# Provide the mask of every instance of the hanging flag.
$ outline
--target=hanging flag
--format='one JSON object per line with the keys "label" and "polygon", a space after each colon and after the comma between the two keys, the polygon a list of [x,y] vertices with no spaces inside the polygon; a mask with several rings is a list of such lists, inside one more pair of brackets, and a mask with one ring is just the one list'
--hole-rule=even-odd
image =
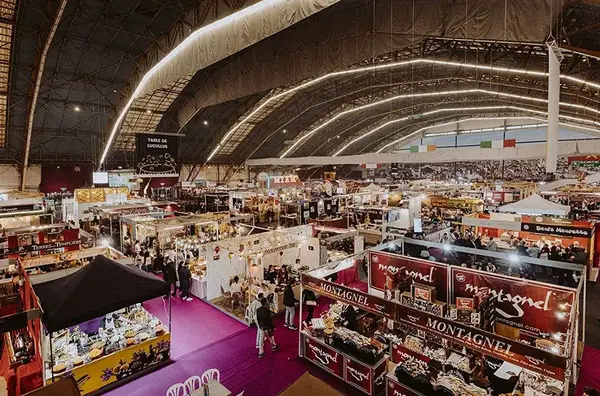
{"label": "hanging flag", "polygon": [[420,145],[416,146],[411,146],[410,148],[410,152],[412,153],[425,152],[436,151],[436,145]]}
{"label": "hanging flag", "polygon": [[506,139],[506,140],[484,141],[480,142],[480,148],[501,148],[516,147],[516,139]]}

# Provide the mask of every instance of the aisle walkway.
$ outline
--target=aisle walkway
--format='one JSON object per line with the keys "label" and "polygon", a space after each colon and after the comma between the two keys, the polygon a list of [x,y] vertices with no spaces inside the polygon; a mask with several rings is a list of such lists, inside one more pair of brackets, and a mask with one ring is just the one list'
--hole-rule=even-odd
{"label": "aisle walkway", "polygon": [[[201,374],[209,368],[218,368],[221,374],[221,382],[236,395],[243,390],[245,396],[265,396],[276,395],[296,380],[307,370],[330,383],[347,394],[355,394],[355,390],[341,381],[336,380],[311,364],[297,357],[298,347],[298,331],[292,331],[283,327],[283,315],[279,315],[275,318],[277,343],[281,344],[281,350],[272,354],[269,347],[266,348],[267,354],[264,358],[258,358],[255,346],[256,328],[248,328],[198,299],[194,304],[194,309],[204,312],[204,326],[207,326],[206,322],[213,322],[212,335],[196,330],[192,338],[204,344],[192,351],[173,358],[173,362],[167,366],[106,393],[111,396],[163,396],[172,384],[185,381],[189,376]],[[224,329],[234,329],[242,325],[243,330],[231,333],[217,341],[207,342],[201,338],[205,336],[213,339],[222,333],[216,323]],[[174,333],[173,349],[180,349],[178,345],[177,333]],[[178,318],[181,326],[187,326],[186,317]],[[197,315],[191,310],[183,309],[190,315]],[[175,320],[175,308],[172,315]],[[177,332],[176,326],[173,332]]]}

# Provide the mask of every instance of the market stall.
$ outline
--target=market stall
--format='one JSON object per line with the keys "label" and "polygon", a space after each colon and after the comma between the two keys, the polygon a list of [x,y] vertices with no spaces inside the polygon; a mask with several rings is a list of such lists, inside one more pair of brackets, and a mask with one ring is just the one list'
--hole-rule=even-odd
{"label": "market stall", "polygon": [[[206,260],[206,272],[204,278],[207,283],[207,301],[221,310],[231,315],[245,323],[250,324],[246,309],[257,294],[262,292],[270,302],[269,308],[274,312],[283,311],[283,288],[290,280],[298,282],[300,271],[316,267],[319,262],[319,241],[315,238],[310,237],[312,230],[308,225],[288,229],[278,230],[221,241],[206,245],[201,251]],[[240,292],[230,287],[235,277],[239,278]],[[298,285],[294,288],[297,299],[300,297]]]}
{"label": "market stall", "polygon": [[51,383],[67,373],[74,376],[83,395],[115,385],[128,378],[146,373],[169,360],[170,346],[170,325],[163,325],[139,304],[150,299],[169,294],[169,287],[165,282],[135,268],[122,265],[103,256],[97,256],[92,262],[75,273],[55,280],[35,285],[34,290],[42,308],[44,329],[42,341],[44,363],[44,383]]}
{"label": "market stall", "polygon": [[484,396],[489,394],[568,395],[570,385],[576,381],[580,309],[578,303],[585,279],[575,288],[564,287],[460,267],[455,267],[387,252],[383,247],[370,251],[369,292],[364,292],[331,282],[332,275],[352,264],[350,259],[342,261],[333,269],[323,267],[302,274],[302,287],[334,301],[332,305],[300,332],[300,354],[308,360],[367,394],[407,395],[455,395]]}
{"label": "market stall", "polygon": [[31,198],[13,199],[0,201],[0,229],[15,228],[34,226],[45,224],[51,224],[53,221],[52,214],[47,214],[42,197],[33,197]]}
{"label": "market stall", "polygon": [[504,213],[513,213],[525,215],[530,215],[534,216],[539,215],[557,216],[566,217],[569,213],[571,209],[570,206],[554,203],[545,199],[537,194],[533,194],[528,197],[520,201],[498,207],[498,211]]}
{"label": "market stall", "polygon": [[80,236],[80,230],[65,223],[51,224],[4,229],[1,237],[0,235],[0,246],[1,254],[6,257],[14,257],[18,256],[27,257],[66,252],[80,249],[82,245],[90,243],[83,240]]}

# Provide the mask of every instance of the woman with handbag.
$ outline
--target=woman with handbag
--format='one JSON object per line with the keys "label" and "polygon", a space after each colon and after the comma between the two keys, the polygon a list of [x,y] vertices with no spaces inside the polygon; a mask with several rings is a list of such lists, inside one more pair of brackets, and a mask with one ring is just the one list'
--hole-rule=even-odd
{"label": "woman with handbag", "polygon": [[271,313],[267,307],[268,303],[266,298],[261,299],[261,307],[259,307],[256,313],[256,319],[260,330],[258,338],[259,359],[265,355],[264,348],[264,342],[265,336],[269,338],[270,343],[272,352],[279,350],[280,346],[275,343],[274,333],[275,327],[272,318]]}

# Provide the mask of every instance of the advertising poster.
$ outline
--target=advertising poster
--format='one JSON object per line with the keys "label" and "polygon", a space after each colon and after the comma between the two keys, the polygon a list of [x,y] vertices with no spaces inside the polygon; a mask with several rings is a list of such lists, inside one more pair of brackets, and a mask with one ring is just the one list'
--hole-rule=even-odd
{"label": "advertising poster", "polygon": [[528,281],[524,282],[517,278],[462,268],[452,267],[452,285],[455,297],[473,297],[479,289],[485,287],[489,288],[494,302],[496,320],[501,323],[537,334],[548,334],[553,336],[568,333],[571,309],[575,296],[575,291],[562,287]]}
{"label": "advertising poster", "polygon": [[178,151],[178,137],[170,135],[150,134],[136,134],[136,152],[135,171],[137,177],[179,177]]}
{"label": "advertising poster", "polygon": [[370,368],[363,364],[352,359],[347,358],[346,361],[346,381],[363,390],[368,394],[371,394],[372,383],[371,372]]}
{"label": "advertising poster", "polygon": [[395,381],[388,379],[387,384],[387,396],[423,396],[422,394],[414,391]]}
{"label": "advertising poster", "polygon": [[448,266],[430,261],[424,260],[382,252],[370,252],[370,266],[371,282],[370,287],[381,291],[385,290],[386,275],[395,275],[400,271],[404,274],[411,276],[415,282],[436,287],[436,299],[447,303],[448,289]]}

